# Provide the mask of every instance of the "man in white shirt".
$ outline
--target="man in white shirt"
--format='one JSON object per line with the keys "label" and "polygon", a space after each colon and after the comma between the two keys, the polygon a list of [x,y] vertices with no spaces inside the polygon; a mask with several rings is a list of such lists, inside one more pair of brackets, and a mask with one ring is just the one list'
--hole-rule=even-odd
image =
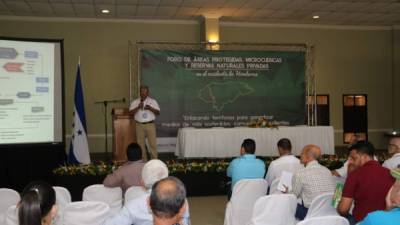
{"label": "man in white shirt", "polygon": [[278,150],[280,157],[277,159],[271,162],[268,168],[267,173],[265,178],[270,186],[274,180],[280,178],[283,171],[289,172],[293,174],[300,169],[304,167],[300,164],[300,160],[298,158],[291,154],[292,146],[290,140],[286,138],[283,138],[279,140],[277,144]]}
{"label": "man in white shirt", "polygon": [[150,147],[151,158],[155,159],[158,157],[156,137],[156,131],[155,120],[156,116],[160,114],[160,108],[156,100],[148,96],[149,94],[149,90],[148,86],[140,86],[140,98],[134,100],[130,105],[129,112],[134,115],[134,118],[136,122],[136,135],[137,143],[141,146],[143,159],[147,161],[147,154],[145,142],[146,136]]}
{"label": "man in white shirt", "polygon": [[[155,183],[167,177],[168,177],[168,169],[166,165],[161,161],[157,159],[154,159],[147,162],[144,166],[142,172],[142,178],[143,184],[146,190],[142,195],[127,202],[121,210],[113,217],[106,220],[102,225],[153,225],[153,217],[152,212],[148,203],[150,196],[152,190],[151,189]],[[189,225],[189,208],[186,202],[185,212],[183,216],[183,221],[182,225]]]}
{"label": "man in white shirt", "polygon": [[388,147],[388,151],[391,158],[387,159],[383,164],[383,167],[385,167],[389,169],[393,169],[398,168],[400,167],[400,137],[392,137],[389,142]]}

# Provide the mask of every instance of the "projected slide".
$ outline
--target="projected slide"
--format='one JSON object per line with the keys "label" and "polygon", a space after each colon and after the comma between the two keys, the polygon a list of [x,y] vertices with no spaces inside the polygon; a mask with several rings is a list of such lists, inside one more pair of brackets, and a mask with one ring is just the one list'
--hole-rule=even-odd
{"label": "projected slide", "polygon": [[55,62],[56,54],[56,47],[55,43],[0,40],[0,144],[27,143],[50,142],[55,142],[55,118],[55,99],[55,65],[60,64]]}
{"label": "projected slide", "polygon": [[150,85],[150,94],[159,102],[162,112],[157,118],[157,137],[176,137],[179,128],[184,127],[206,128],[211,127],[237,127],[246,126],[253,121],[263,117],[278,125],[301,125],[305,123],[305,74],[306,68],[304,51],[267,51],[241,50],[199,51],[173,50],[141,50],[141,71],[140,78],[141,84]]}

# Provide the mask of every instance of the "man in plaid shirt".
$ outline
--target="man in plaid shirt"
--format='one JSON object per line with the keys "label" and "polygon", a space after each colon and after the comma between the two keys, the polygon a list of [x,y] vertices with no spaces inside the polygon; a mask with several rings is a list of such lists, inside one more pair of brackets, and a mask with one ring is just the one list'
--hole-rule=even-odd
{"label": "man in plaid shirt", "polygon": [[298,204],[296,211],[296,218],[303,220],[306,215],[312,201],[316,197],[324,193],[333,193],[336,187],[335,182],[333,178],[329,169],[319,164],[317,160],[321,154],[321,150],[318,146],[314,145],[308,145],[304,147],[300,156],[300,161],[305,167],[296,172],[292,178],[293,188],[292,192],[298,197],[302,198],[302,204]]}

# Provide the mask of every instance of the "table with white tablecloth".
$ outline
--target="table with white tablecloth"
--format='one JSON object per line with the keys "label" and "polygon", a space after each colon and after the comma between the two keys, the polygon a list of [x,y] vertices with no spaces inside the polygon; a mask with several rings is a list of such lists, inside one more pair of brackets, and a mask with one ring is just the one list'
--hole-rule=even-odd
{"label": "table with white tablecloth", "polygon": [[314,144],[319,146],[322,150],[322,154],[334,154],[334,131],[332,126],[294,126],[292,127],[266,128],[249,128],[245,127],[225,128],[181,128],[178,132],[175,155],[182,158],[201,157],[215,157],[219,158],[230,157],[234,157],[239,155],[241,145],[244,139],[249,138],[254,139],[256,143],[256,155],[261,156],[278,156],[277,143],[281,138],[289,138],[292,143],[292,154],[299,155],[303,147],[308,144]]}

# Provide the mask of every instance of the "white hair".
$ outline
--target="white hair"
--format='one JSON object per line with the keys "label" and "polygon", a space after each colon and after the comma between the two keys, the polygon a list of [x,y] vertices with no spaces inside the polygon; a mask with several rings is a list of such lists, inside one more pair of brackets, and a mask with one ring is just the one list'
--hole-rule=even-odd
{"label": "white hair", "polygon": [[162,179],[168,177],[168,169],[165,163],[160,160],[156,159],[155,159],[148,161],[144,166],[142,170],[142,178],[144,186],[147,189],[151,189],[153,185],[153,184]]}

